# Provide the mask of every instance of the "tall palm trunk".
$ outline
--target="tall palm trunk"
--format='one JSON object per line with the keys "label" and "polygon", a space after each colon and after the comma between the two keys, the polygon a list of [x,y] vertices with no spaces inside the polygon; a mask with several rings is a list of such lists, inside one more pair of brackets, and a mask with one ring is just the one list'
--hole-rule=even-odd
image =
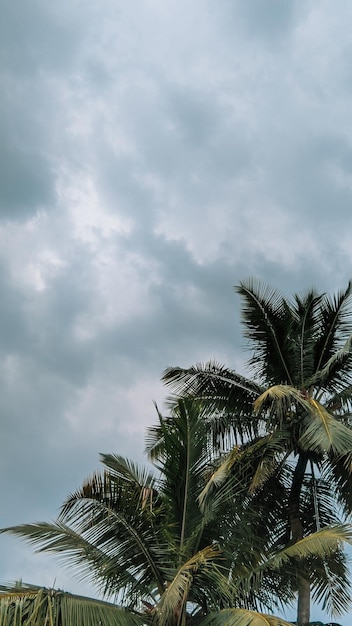
{"label": "tall palm trunk", "polygon": [[[291,534],[291,539],[294,543],[303,538],[304,534],[300,513],[300,498],[305,472],[308,461],[308,456],[304,454],[299,454],[297,464],[294,473],[289,499],[289,519]],[[310,617],[310,581],[305,577],[297,573],[298,602],[297,611],[297,622],[298,626],[305,626],[309,623]]]}

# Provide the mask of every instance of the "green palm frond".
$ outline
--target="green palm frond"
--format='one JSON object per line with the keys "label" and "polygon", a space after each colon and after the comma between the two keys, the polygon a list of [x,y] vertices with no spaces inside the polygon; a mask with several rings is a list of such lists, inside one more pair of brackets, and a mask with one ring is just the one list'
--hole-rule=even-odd
{"label": "green palm frond", "polygon": [[287,327],[287,334],[283,341],[283,349],[287,355],[292,383],[291,384],[302,389],[306,386],[305,382],[308,376],[311,376],[315,369],[315,338],[319,330],[318,313],[322,297],[313,290],[310,290],[302,296],[295,294],[292,304],[284,300],[284,304],[286,312],[285,318]]}
{"label": "green palm frond", "polygon": [[315,452],[328,453],[337,458],[352,454],[352,430],[341,422],[328,412],[324,406],[312,398],[308,398],[307,402],[310,407],[310,414],[304,421],[305,429],[300,438],[299,443],[303,450],[307,450]]}
{"label": "green palm frond", "polygon": [[[229,501],[230,497],[235,497],[236,493],[242,496],[248,491],[248,480],[246,485],[241,479],[240,473],[234,475],[233,472],[234,467],[237,466],[244,477],[244,465],[246,456],[251,456],[251,451],[243,450],[237,446],[226,455],[224,459],[219,459],[220,463],[212,473],[204,487],[198,496],[198,500],[201,510],[205,511],[206,506],[210,504],[211,508],[216,512],[219,499],[219,490],[223,487],[225,482],[227,482],[226,491],[222,488],[222,497]],[[233,480],[229,481],[229,476],[233,476]],[[217,493],[217,498],[213,497]]]}
{"label": "green palm frond", "polygon": [[346,555],[341,549],[327,556],[322,560],[314,558],[309,560],[308,566],[308,570],[311,583],[313,601],[321,605],[323,610],[332,616],[337,616],[348,612],[351,608],[352,599],[351,592],[351,580],[349,566]]}
{"label": "green palm frond", "polygon": [[226,609],[217,613],[211,614],[204,620],[203,625],[206,626],[292,626],[292,624],[281,618],[274,617],[274,616],[256,612],[238,608],[231,609]]}
{"label": "green palm frond", "polygon": [[228,436],[232,437],[235,443],[245,441],[249,437],[258,435],[258,424],[256,419],[251,419],[253,402],[265,390],[259,384],[214,361],[203,364],[199,364],[187,369],[176,367],[165,370],[162,377],[163,381],[172,388],[176,395],[169,400],[172,408],[179,397],[196,397],[202,399],[207,405],[209,430],[213,433],[214,439]]}
{"label": "green palm frond", "polygon": [[[331,390],[343,391],[347,385],[350,386],[352,380],[350,371],[350,367],[352,360],[352,335],[350,335],[341,348],[332,354],[327,362],[309,378],[306,381],[307,387],[311,387],[316,386],[320,388]],[[332,380],[333,378],[333,387],[332,384]]]}
{"label": "green palm frond", "polygon": [[352,333],[352,328],[350,310],[350,305],[352,290],[352,283],[350,280],[345,291],[340,291],[332,298],[325,294],[322,300],[319,314],[320,334],[317,343],[317,347],[316,351],[318,356],[316,367],[316,372],[318,372],[324,364],[328,362],[331,357],[345,341],[345,337]]}
{"label": "green palm frond", "polygon": [[95,626],[99,624],[103,626],[141,626],[146,623],[143,617],[110,603],[71,594],[62,591],[37,587],[20,583],[20,584],[1,586],[0,591],[0,626],[50,626]]}
{"label": "green palm frond", "polygon": [[212,567],[214,560],[219,558],[219,548],[216,546],[206,546],[181,565],[171,581],[167,582],[165,591],[159,603],[157,611],[158,617],[158,623],[162,626],[169,623],[169,621],[175,614],[180,613],[186,609],[187,602],[190,598],[191,589],[194,577],[199,570],[211,569],[211,573],[214,574],[214,568]]}
{"label": "green palm frond", "polygon": [[352,403],[352,385],[347,383],[340,391],[336,392],[333,390],[330,397],[326,398],[326,408],[330,411],[338,416],[340,420],[347,424],[350,424],[352,415],[351,413]]}
{"label": "green palm frond", "polygon": [[325,463],[323,470],[323,475],[330,487],[332,493],[339,493],[339,500],[338,500],[341,512],[345,516],[349,515],[352,510],[352,474],[350,471],[350,463],[346,463],[344,456],[340,458],[333,458],[333,463]]}
{"label": "green palm frond", "polygon": [[257,396],[263,389],[253,381],[242,376],[216,361],[210,361],[204,364],[200,363],[187,369],[178,367],[167,368],[162,375],[162,380],[173,389],[174,393],[183,398],[188,396],[195,397],[213,397],[214,395],[223,396],[227,398],[229,394],[229,390],[236,386],[237,390],[243,392],[247,398],[250,396],[249,403],[253,402],[252,398]]}
{"label": "green palm frond", "polygon": [[332,525],[341,524],[341,508],[336,501],[335,494],[331,487],[331,483],[325,479],[320,474],[317,478],[307,474],[303,482],[300,501],[301,503],[301,518],[304,530],[304,534],[312,533],[321,528]]}
{"label": "green palm frond", "polygon": [[114,454],[100,454],[101,463],[109,470],[109,474],[120,480],[124,480],[142,489],[146,487],[152,487],[155,480],[154,476],[149,469],[141,466],[127,458]]}
{"label": "green palm frond", "polygon": [[219,461],[197,499],[203,512],[207,510],[209,516],[209,504],[215,514],[220,504],[232,500],[239,500],[258,490],[280,466],[285,455],[283,451],[283,440],[287,439],[287,433],[278,430],[274,434],[261,437],[241,447],[236,445],[227,455],[219,457]]}
{"label": "green palm frond", "polygon": [[271,557],[263,566],[265,568],[269,567],[277,569],[292,559],[304,559],[310,557],[319,557],[324,558],[327,554],[332,554],[339,550],[344,542],[352,544],[352,527],[345,525],[336,525],[328,527],[307,536],[293,544],[288,546]]}
{"label": "green palm frond", "polygon": [[275,411],[282,421],[284,420],[289,410],[296,404],[309,411],[311,406],[300,390],[293,386],[280,384],[272,386],[267,389],[258,397],[254,403],[254,410],[258,413],[266,406],[271,403],[275,403]]}
{"label": "green palm frond", "polygon": [[264,379],[273,383],[277,381],[276,370],[278,366],[284,374],[284,383],[293,384],[290,370],[288,357],[284,349],[284,339],[287,335],[292,321],[289,308],[279,292],[253,279],[242,282],[235,289],[242,298],[242,322],[245,327],[245,336],[255,348],[255,352],[250,360],[249,364],[260,380]]}
{"label": "green palm frond", "polygon": [[160,540],[148,520],[141,520],[141,515],[135,520],[128,519],[123,512],[110,509],[98,502],[84,502],[84,508],[80,505],[75,512],[76,518],[70,512],[71,527],[60,520],[55,523],[26,524],[9,528],[3,530],[24,538],[31,544],[38,546],[38,552],[53,552],[59,555],[67,564],[79,571],[81,579],[86,579],[98,585],[106,595],[110,595],[125,587],[130,588],[138,584],[140,593],[149,588],[151,581],[162,591],[164,578],[158,566],[157,549],[160,550]]}
{"label": "green palm frond", "polygon": [[208,413],[203,403],[193,398],[188,398],[184,400],[179,400],[172,413],[172,417],[162,418],[159,414],[159,426],[148,433],[149,451],[155,464],[161,473],[161,483],[164,496],[167,500],[167,507],[173,521],[173,529],[169,530],[178,540],[180,548],[193,536],[196,542],[196,532],[202,525],[202,514],[199,508],[197,500],[199,492],[199,485],[204,482],[204,477],[209,470],[211,457],[210,440],[206,421]]}
{"label": "green palm frond", "polygon": [[140,508],[145,490],[156,494],[156,482],[154,478],[150,476],[140,483],[132,479],[119,476],[112,472],[108,471],[101,473],[97,473],[86,479],[81,488],[69,495],[61,508],[59,519],[65,520],[66,522],[77,518],[77,512],[78,508],[83,511],[87,507],[92,506],[90,502],[97,502],[103,504],[107,509],[118,510],[123,509],[125,516],[132,518]]}

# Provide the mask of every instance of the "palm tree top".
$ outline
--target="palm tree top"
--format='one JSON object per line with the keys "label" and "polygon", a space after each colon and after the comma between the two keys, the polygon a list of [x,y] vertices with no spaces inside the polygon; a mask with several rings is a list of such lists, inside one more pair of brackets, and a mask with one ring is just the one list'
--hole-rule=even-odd
{"label": "palm tree top", "polygon": [[352,384],[352,358],[351,354],[352,314],[351,306],[352,282],[348,283],[347,288],[332,296],[310,289],[302,295],[297,294],[291,299],[287,299],[279,292],[253,279],[249,279],[240,283],[235,289],[242,299],[241,317],[248,348],[251,352],[249,365],[257,379],[266,386],[285,383],[307,391],[313,388],[336,394]]}

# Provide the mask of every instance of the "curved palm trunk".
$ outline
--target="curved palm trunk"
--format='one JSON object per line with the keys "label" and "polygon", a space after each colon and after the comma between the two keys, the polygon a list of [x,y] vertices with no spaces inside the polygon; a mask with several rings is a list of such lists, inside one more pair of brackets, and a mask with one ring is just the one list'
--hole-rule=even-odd
{"label": "curved palm trunk", "polygon": [[[294,473],[289,499],[289,519],[291,534],[291,539],[294,543],[303,538],[304,534],[300,514],[300,496],[306,468],[308,461],[308,456],[300,453]],[[298,626],[305,626],[309,623],[310,617],[310,580],[298,574],[297,577],[298,599],[297,614],[297,622]]]}

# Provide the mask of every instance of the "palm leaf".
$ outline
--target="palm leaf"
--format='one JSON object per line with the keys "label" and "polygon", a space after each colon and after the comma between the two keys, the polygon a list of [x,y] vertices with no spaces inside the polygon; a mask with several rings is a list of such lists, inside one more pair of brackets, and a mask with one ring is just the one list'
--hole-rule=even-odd
{"label": "palm leaf", "polygon": [[260,377],[273,382],[277,380],[276,370],[278,366],[284,374],[284,380],[289,384],[293,384],[290,371],[288,358],[283,349],[284,343],[283,339],[288,333],[288,325],[291,320],[286,317],[290,311],[281,295],[275,290],[250,278],[247,282],[242,282],[235,288],[242,298],[242,321],[246,328],[245,335],[250,341],[256,350],[249,363]]}
{"label": "palm leaf", "polygon": [[278,618],[273,616],[238,608],[231,609],[226,609],[216,613],[210,614],[203,622],[204,626],[292,626],[292,624],[281,618]]}
{"label": "palm leaf", "polygon": [[346,556],[341,550],[326,556],[323,560],[314,559],[310,559],[309,564],[309,573],[311,585],[313,601],[321,605],[322,609],[332,616],[337,616],[348,612],[351,607],[351,581],[349,569]]}
{"label": "palm leaf", "polygon": [[161,379],[175,391],[176,397],[170,398],[170,406],[174,407],[178,397],[194,397],[202,399],[207,405],[209,430],[213,433],[215,443],[217,438],[232,437],[237,444],[238,440],[242,442],[252,436],[258,435],[258,425],[257,420],[252,418],[252,408],[254,400],[264,391],[263,387],[214,361],[203,364],[198,364],[188,369],[176,367],[165,370]]}
{"label": "palm leaf", "polygon": [[304,559],[311,556],[324,558],[328,554],[334,553],[339,550],[343,542],[352,543],[352,527],[345,525],[337,525],[328,527],[309,535],[280,551],[263,564],[264,569],[268,567],[277,569],[281,567],[292,559]]}
{"label": "palm leaf", "polygon": [[113,604],[91,598],[87,598],[52,589],[48,589],[20,583],[14,585],[0,586],[0,626],[42,626],[46,624],[50,626],[95,626],[99,624],[103,626],[142,626],[145,622],[145,618],[121,608]]}
{"label": "palm leaf", "polygon": [[100,454],[100,458],[102,463],[109,471],[110,476],[114,476],[119,480],[123,480],[142,489],[146,487],[152,487],[155,481],[155,478],[148,468],[143,467],[125,457],[114,454]]}
{"label": "palm leaf", "polygon": [[[302,449],[312,451],[323,453],[329,453],[336,458],[345,457],[352,454],[352,430],[342,423],[328,412],[322,404],[312,398],[308,398],[307,403],[310,407],[310,415],[305,421],[305,429],[300,438],[299,443]],[[349,467],[352,468],[352,463]]]}
{"label": "palm leaf", "polygon": [[184,544],[194,539],[197,543],[196,535],[203,525],[202,514],[198,505],[197,498],[199,491],[199,485],[204,482],[204,475],[208,472],[211,458],[211,444],[207,424],[208,409],[203,402],[193,398],[178,401],[170,418],[162,418],[159,414],[159,426],[148,432],[148,450],[155,464],[161,472],[161,486],[163,494],[167,501],[167,509],[173,520],[173,528],[169,530],[182,553]]}
{"label": "palm leaf", "polygon": [[215,512],[220,502],[224,503],[236,498],[237,500],[259,489],[269,478],[282,462],[282,457],[286,455],[283,451],[283,440],[287,441],[287,434],[283,431],[278,431],[273,434],[264,436],[242,447],[236,446],[226,455],[219,458],[219,464],[211,475],[198,497],[200,507],[204,512],[209,503]]}
{"label": "palm leaf", "polygon": [[318,373],[324,363],[327,363],[333,352],[336,352],[336,346],[341,338],[351,334],[352,330],[350,310],[349,307],[352,290],[352,281],[349,281],[346,290],[338,292],[333,299],[325,295],[322,301],[319,314],[321,330],[320,337],[317,343],[317,353],[319,356],[316,367],[316,373]]}
{"label": "palm leaf", "polygon": [[[68,563],[79,571],[81,579],[86,579],[99,584],[105,594],[115,593],[124,587],[134,586],[138,582],[140,591],[153,580],[162,592],[164,578],[158,566],[157,553],[152,551],[152,546],[158,547],[158,543],[149,522],[136,528],[121,512],[109,510],[99,503],[93,502],[87,506],[83,520],[79,520],[83,526],[82,532],[76,530],[60,521],[52,523],[25,524],[4,529],[0,532],[10,532],[27,540],[32,544],[39,546],[38,552],[44,551],[57,553]],[[98,515],[98,522],[94,522],[94,515]],[[77,514],[78,518],[83,513],[81,509]],[[103,511],[103,520],[99,519]]]}
{"label": "palm leaf", "polygon": [[352,509],[352,474],[350,470],[350,463],[348,463],[346,468],[346,459],[342,456],[341,458],[332,458],[333,463],[327,462],[323,468],[323,475],[330,487],[332,493],[339,493],[339,506],[343,515],[349,515]]}
{"label": "palm leaf", "polygon": [[[306,381],[307,387],[312,387],[316,386],[324,388],[329,388],[329,383],[333,373],[335,376],[334,385],[333,389],[338,388],[336,382],[340,377],[341,379],[340,386],[342,390],[351,382],[350,366],[352,357],[352,335],[350,335],[341,348],[331,355],[331,356],[321,369],[318,370]],[[345,368],[347,371],[343,377],[341,376]]]}
{"label": "palm leaf", "polygon": [[271,402],[275,404],[275,413],[283,420],[286,416],[288,411],[293,405],[297,404],[306,410],[310,410],[311,406],[300,390],[293,386],[280,384],[281,385],[275,385],[270,387],[259,396],[254,403],[254,410],[258,413]]}
{"label": "palm leaf", "polygon": [[[286,354],[293,386],[304,389],[307,377],[313,374],[315,366],[315,340],[319,327],[318,315],[319,307],[322,297],[313,290],[310,290],[302,296],[295,294],[292,304],[284,300],[285,313],[286,335],[282,338],[283,348]],[[287,377],[282,373],[280,382],[287,382]],[[276,382],[280,381],[277,377]]]}
{"label": "palm leaf", "polygon": [[184,611],[189,598],[194,576],[201,569],[206,569],[212,566],[214,559],[219,558],[219,549],[215,546],[207,546],[192,556],[187,562],[183,563],[175,574],[172,580],[167,583],[165,591],[159,603],[157,611],[158,617],[158,623],[162,626],[169,623],[170,618],[176,614]]}

